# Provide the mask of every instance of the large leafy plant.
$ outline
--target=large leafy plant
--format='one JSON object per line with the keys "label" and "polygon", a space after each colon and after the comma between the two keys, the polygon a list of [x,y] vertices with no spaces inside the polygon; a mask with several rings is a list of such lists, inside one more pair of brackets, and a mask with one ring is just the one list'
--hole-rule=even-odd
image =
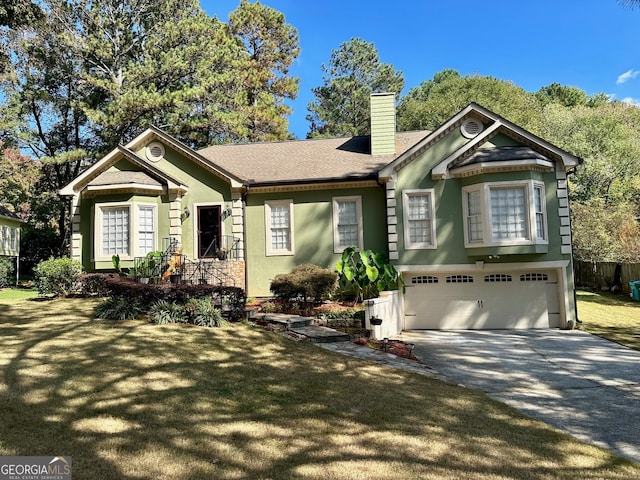
{"label": "large leafy plant", "polygon": [[343,252],[341,258],[336,264],[336,269],[339,275],[339,285],[341,290],[347,292],[353,292],[358,300],[363,300],[377,297],[380,292],[386,290],[396,290],[404,287],[403,279],[393,265],[389,264],[385,254],[368,250],[357,250],[353,247],[348,247]]}

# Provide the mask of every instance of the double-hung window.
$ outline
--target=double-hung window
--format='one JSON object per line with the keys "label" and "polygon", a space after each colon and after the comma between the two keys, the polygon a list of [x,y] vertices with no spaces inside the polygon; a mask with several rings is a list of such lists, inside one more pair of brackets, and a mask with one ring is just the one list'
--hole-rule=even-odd
{"label": "double-hung window", "polygon": [[404,233],[405,249],[417,249],[436,248],[434,196],[433,188],[425,190],[403,190]]}
{"label": "double-hung window", "polygon": [[335,253],[341,253],[345,248],[352,247],[359,249],[363,248],[362,206],[360,196],[355,196],[351,197],[333,197],[333,216],[334,250]]}
{"label": "double-hung window", "polygon": [[151,206],[138,206],[138,255],[143,256],[150,252],[154,251],[155,239],[155,207]]}
{"label": "double-hung window", "polygon": [[18,229],[16,228],[11,228],[10,231],[10,248],[13,252],[17,250],[17,233]]}
{"label": "double-hung window", "polygon": [[535,181],[523,181],[519,182],[498,182],[477,184],[463,188],[463,199],[465,242],[467,247],[511,245],[546,243],[546,205],[543,184]]}
{"label": "double-hung window", "polygon": [[280,201],[265,202],[265,209],[266,241],[266,253],[268,256],[277,255],[290,255],[294,254],[293,216],[293,200],[282,200]]}
{"label": "double-hung window", "polygon": [[3,226],[2,227],[2,249],[4,250],[8,250],[9,246],[9,236],[8,232],[9,228],[5,225]]}

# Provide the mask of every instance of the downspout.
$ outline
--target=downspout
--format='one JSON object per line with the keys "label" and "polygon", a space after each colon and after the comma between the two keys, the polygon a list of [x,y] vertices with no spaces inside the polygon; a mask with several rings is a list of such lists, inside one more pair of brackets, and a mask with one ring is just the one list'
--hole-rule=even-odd
{"label": "downspout", "polygon": [[[569,207],[569,223],[571,235],[571,265],[573,276],[573,286],[574,308],[575,318],[576,324],[582,324],[583,322],[579,319],[578,314],[578,308],[576,288],[576,278],[575,271],[573,235],[572,220],[571,204],[569,198],[569,183],[567,180],[567,192]],[[569,171],[567,176],[570,174],[574,173],[574,170]]]}
{"label": "downspout", "polygon": [[245,282],[244,288],[245,290],[245,296],[248,291],[248,278],[247,237],[247,231],[246,208],[246,200],[249,192],[250,186],[249,182],[245,185],[245,189],[241,197],[242,203],[242,210],[243,232],[243,246],[244,244],[243,253],[244,260]]}

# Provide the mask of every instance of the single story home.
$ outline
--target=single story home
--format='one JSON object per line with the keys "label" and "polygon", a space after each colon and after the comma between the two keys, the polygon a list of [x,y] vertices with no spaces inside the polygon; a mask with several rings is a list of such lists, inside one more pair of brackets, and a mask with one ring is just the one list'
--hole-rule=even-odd
{"label": "single story home", "polygon": [[120,145],[59,191],[70,200],[73,218],[72,256],[81,261],[88,272],[112,269],[112,255],[118,254],[125,265],[148,252],[177,244],[186,260],[199,268],[215,268],[223,278],[245,288],[249,297],[269,296],[270,279],[304,262],[332,268],[348,246],[385,252],[407,284],[401,310],[401,325],[406,329],[571,328],[576,320],[567,176],[582,160],[478,105],[472,103],[433,131],[396,132],[394,93],[371,95],[371,136],[212,146],[196,151],[153,126],[125,145]]}

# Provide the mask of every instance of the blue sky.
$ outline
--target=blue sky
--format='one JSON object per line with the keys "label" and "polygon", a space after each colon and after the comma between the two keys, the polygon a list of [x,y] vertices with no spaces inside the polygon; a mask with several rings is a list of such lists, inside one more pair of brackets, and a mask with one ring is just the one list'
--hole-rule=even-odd
{"label": "blue sky", "polygon": [[[487,75],[510,81],[530,92],[553,82],[579,87],[589,94],[604,92],[618,99],[640,102],[640,51],[637,47],[640,28],[640,9],[631,10],[620,5],[617,0],[505,0],[473,1],[397,0],[393,2],[374,0],[265,0],[261,2],[284,13],[287,22],[297,28],[300,39],[301,53],[290,72],[301,79],[298,98],[288,104],[295,110],[289,118],[290,129],[297,138],[305,138],[309,123],[305,120],[307,103],[314,99],[311,89],[322,84],[322,63],[327,64],[333,49],[354,36],[375,44],[381,60],[402,71],[406,82],[402,95],[445,68],[454,68],[463,75],[472,74]],[[238,7],[239,0],[201,0],[202,7],[211,15],[227,22],[229,13]]]}

